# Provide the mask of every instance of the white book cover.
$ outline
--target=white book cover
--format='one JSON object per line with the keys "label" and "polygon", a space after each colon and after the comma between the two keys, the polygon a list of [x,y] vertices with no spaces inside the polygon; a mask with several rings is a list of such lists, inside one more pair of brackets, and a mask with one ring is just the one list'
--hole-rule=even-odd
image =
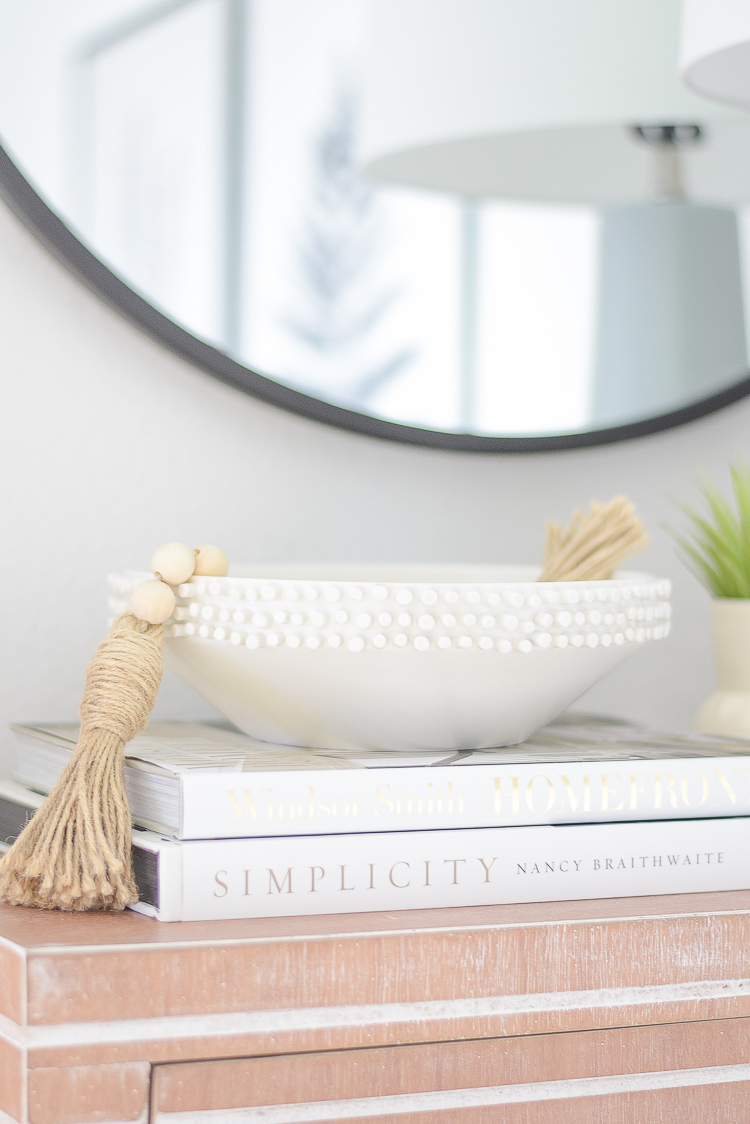
{"label": "white book cover", "polygon": [[356,835],[178,842],[152,839],[149,844],[159,850],[159,908],[140,907],[162,920],[199,920],[357,912],[750,889],[750,818],[735,818],[651,822],[375,833]]}
{"label": "white book cover", "polygon": [[[295,834],[316,835],[679,818],[690,819],[750,814],[750,742],[665,732],[605,718],[564,716],[519,746],[473,751],[318,751],[267,745],[236,732],[198,723],[154,723],[126,747],[126,784],[135,823],[181,839],[238,838]],[[13,779],[41,792],[50,791],[78,737],[75,723],[14,727],[19,739]]]}
{"label": "white book cover", "polygon": [[[164,921],[227,919],[362,912],[750,889],[750,816],[713,819],[516,827],[187,841],[176,841],[140,829],[133,832],[135,872],[143,901],[133,908]],[[0,838],[8,844],[42,798],[12,782],[0,782]]]}

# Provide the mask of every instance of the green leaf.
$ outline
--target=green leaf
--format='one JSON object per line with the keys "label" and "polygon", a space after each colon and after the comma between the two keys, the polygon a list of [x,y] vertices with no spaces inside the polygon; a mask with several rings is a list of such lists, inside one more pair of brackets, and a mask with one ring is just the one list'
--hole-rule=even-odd
{"label": "green leaf", "polygon": [[722,493],[709,481],[702,481],[699,487],[709,509],[706,517],[684,504],[676,503],[691,524],[687,535],[665,527],[678,546],[678,555],[686,566],[714,597],[750,599],[750,467],[739,460],[731,469],[733,495],[736,511]]}
{"label": "green leaf", "polygon": [[739,555],[742,567],[745,572],[750,572],[750,469],[742,463],[732,467],[732,478],[735,497],[740,517],[740,532]]}

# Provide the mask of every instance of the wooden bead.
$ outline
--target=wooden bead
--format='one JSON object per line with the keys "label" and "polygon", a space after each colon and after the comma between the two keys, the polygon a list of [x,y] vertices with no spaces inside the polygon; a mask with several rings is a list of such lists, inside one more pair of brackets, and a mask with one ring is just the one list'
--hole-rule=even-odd
{"label": "wooden bead", "polygon": [[217,547],[209,544],[204,544],[196,548],[195,561],[195,575],[223,577],[227,575],[229,567],[227,556]]}
{"label": "wooden bead", "polygon": [[171,616],[175,607],[175,597],[171,588],[163,582],[158,580],[149,580],[136,587],[131,596],[131,610],[136,617],[151,624],[161,624]]}
{"label": "wooden bead", "polygon": [[161,580],[169,585],[178,585],[189,580],[195,570],[195,561],[196,557],[193,550],[181,543],[172,542],[163,545],[154,553],[152,560],[152,570]]}

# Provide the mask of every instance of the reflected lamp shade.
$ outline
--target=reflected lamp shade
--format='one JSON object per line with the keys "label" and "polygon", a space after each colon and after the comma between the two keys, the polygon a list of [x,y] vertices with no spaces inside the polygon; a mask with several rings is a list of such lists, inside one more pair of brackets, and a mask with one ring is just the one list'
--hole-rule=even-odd
{"label": "reflected lamp shade", "polygon": [[680,28],[680,0],[371,0],[362,130],[359,147],[360,166],[371,179],[483,199],[507,199],[593,205],[603,208],[598,322],[592,420],[601,425],[666,411],[715,389],[717,375],[731,382],[747,365],[736,218],[731,206],[750,197],[750,114],[706,101],[683,86],[677,71]]}
{"label": "reflected lamp shade", "polygon": [[750,107],[750,4],[745,0],[683,0],[680,52],[680,71],[685,82],[696,93],[731,106]]}

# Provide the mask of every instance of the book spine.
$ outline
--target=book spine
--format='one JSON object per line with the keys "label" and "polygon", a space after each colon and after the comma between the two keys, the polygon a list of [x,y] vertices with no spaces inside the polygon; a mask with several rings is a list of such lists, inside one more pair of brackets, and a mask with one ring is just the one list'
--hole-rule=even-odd
{"label": "book spine", "polygon": [[157,915],[159,919],[167,921],[181,920],[184,915],[184,890],[185,882],[183,870],[183,855],[180,847],[164,841],[159,840],[154,842],[153,848],[156,852],[158,865],[157,874],[159,891]]}
{"label": "book spine", "polygon": [[[160,864],[160,901],[172,903],[158,915],[163,919],[201,920],[390,910],[746,889],[750,888],[750,817],[637,823],[377,833],[359,835],[175,842],[161,842],[162,852],[178,851],[182,863]],[[180,879],[179,889],[167,885],[168,879]],[[179,918],[175,903],[181,899]]]}
{"label": "book spine", "polygon": [[750,814],[750,756],[718,758],[691,758],[627,761],[512,763],[326,771],[187,773],[181,774],[181,838],[193,839],[370,832],[637,820],[671,818],[704,818]]}

